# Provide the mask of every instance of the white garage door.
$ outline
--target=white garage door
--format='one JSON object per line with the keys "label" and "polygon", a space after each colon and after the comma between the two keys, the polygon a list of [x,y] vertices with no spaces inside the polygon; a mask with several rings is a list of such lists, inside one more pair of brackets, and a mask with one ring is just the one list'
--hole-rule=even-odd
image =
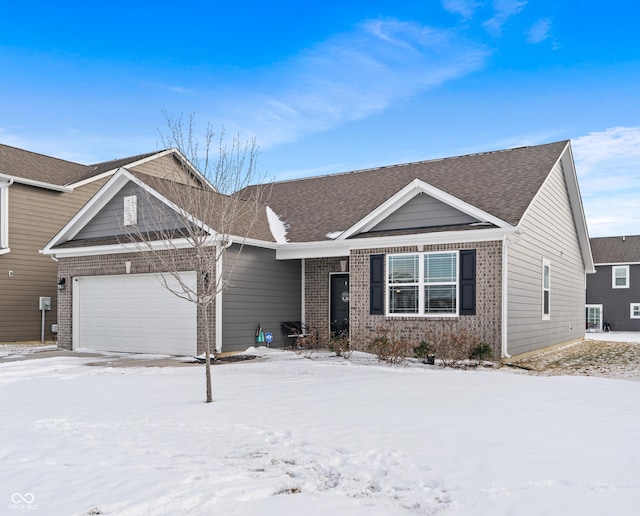
{"label": "white garage door", "polygon": [[[197,346],[197,326],[196,305],[178,297],[163,287],[157,274],[137,274],[133,275],[81,277],[74,279],[73,349],[85,348],[103,351],[108,351],[186,355],[195,355]],[[184,282],[195,287],[196,272],[185,272],[180,274]],[[167,282],[177,286],[176,280],[167,275]]]}

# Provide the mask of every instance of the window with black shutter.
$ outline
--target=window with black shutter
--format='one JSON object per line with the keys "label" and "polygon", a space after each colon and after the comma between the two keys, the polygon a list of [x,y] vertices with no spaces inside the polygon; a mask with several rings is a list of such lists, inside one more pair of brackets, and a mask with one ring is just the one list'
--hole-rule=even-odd
{"label": "window with black shutter", "polygon": [[370,314],[375,315],[384,315],[384,262],[385,256],[382,254],[370,256]]}
{"label": "window with black shutter", "polygon": [[476,315],[476,250],[460,250],[460,263],[459,286],[460,300],[459,315]]}

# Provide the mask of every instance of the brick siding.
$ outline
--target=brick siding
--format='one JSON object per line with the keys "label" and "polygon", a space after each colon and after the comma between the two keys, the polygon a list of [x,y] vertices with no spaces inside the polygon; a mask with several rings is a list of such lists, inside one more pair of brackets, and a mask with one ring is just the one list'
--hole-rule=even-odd
{"label": "brick siding", "polygon": [[[502,243],[497,241],[457,244],[424,245],[422,252],[469,249],[476,249],[476,315],[454,317],[428,318],[411,316],[401,317],[388,317],[384,315],[370,315],[370,255],[413,252],[419,252],[418,246],[404,246],[372,249],[352,250],[349,258],[350,286],[350,333],[351,345],[356,349],[364,349],[373,338],[377,328],[391,325],[399,336],[417,345],[427,334],[436,334],[445,330],[454,331],[466,331],[492,347],[496,358],[501,355],[502,291]],[[306,295],[305,303],[307,322],[311,327],[328,328],[329,300],[329,272],[340,272],[340,260],[344,258],[307,259],[305,267]]]}

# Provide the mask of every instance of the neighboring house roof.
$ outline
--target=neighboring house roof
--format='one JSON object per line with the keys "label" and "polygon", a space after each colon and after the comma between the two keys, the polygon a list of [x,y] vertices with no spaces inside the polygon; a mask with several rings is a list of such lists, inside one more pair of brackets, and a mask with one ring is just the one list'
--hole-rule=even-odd
{"label": "neighboring house roof", "polygon": [[[382,205],[392,196],[417,179],[491,215],[509,224],[516,226],[568,144],[568,140],[549,144],[382,167],[345,173],[273,183],[267,203],[289,228],[287,234],[288,242],[306,242],[327,240],[329,235],[349,229]],[[250,187],[243,192],[250,192],[254,187]]]}
{"label": "neighboring house roof", "polygon": [[618,236],[591,238],[590,242],[595,264],[622,263],[640,263],[640,235],[634,236]]}
{"label": "neighboring house roof", "polygon": [[0,174],[19,179],[50,185],[64,186],[82,176],[88,168],[84,165],[1,144],[0,145]]}
{"label": "neighboring house roof", "polygon": [[45,188],[50,187],[65,187],[100,175],[104,173],[114,171],[121,167],[132,164],[155,155],[167,152],[167,149],[89,165],[85,165],[5,145],[0,144],[0,175],[9,177],[17,181]]}

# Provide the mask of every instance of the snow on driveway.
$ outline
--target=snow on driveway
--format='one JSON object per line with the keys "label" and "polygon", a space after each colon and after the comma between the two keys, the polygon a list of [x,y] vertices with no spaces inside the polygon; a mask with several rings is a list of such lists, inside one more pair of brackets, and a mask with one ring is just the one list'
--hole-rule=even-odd
{"label": "snow on driveway", "polygon": [[103,514],[342,515],[443,515],[636,514],[640,503],[640,415],[638,409],[640,382],[584,377],[540,377],[500,370],[459,371],[427,366],[387,367],[357,352],[349,361],[320,353],[311,361],[289,352],[259,349],[266,360],[214,366],[214,404],[204,404],[204,367],[88,367],[89,358],[59,357],[0,364],[0,397],[4,404],[0,417],[0,513],[17,514],[30,509],[46,515]]}

